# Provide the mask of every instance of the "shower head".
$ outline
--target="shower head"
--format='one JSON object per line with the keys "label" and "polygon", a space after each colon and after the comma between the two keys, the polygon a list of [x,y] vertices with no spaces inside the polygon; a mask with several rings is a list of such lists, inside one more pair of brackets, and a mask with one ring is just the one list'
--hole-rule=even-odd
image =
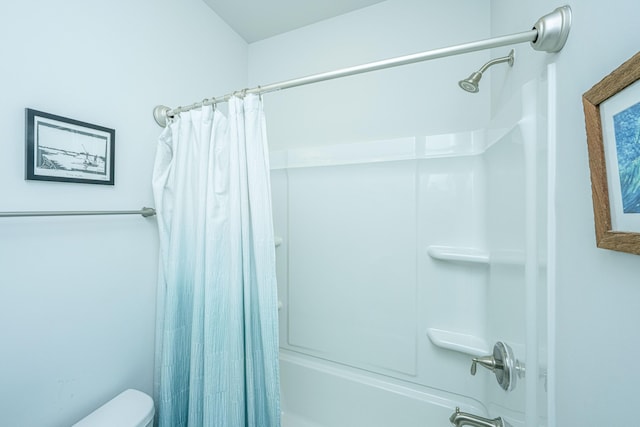
{"label": "shower head", "polygon": [[468,78],[463,80],[459,81],[459,86],[464,90],[471,93],[475,93],[479,91],[479,82],[482,77],[482,72],[473,72]]}
{"label": "shower head", "polygon": [[464,90],[471,93],[477,93],[479,90],[479,82],[482,77],[483,73],[491,66],[500,63],[507,62],[509,66],[513,66],[514,60],[514,50],[512,49],[508,55],[504,57],[494,59],[488,62],[481,67],[478,71],[474,72],[466,79],[459,81],[459,86]]}

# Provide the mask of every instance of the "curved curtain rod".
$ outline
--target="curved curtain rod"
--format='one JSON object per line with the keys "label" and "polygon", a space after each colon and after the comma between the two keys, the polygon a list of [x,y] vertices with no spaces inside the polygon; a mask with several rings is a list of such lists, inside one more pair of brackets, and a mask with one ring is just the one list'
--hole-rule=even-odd
{"label": "curved curtain rod", "polygon": [[155,209],[147,207],[144,207],[139,210],[111,211],[39,211],[7,212],[0,212],[0,217],[24,217],[47,216],[74,216],[97,215],[116,215],[139,214],[144,217],[148,217],[156,215]]}
{"label": "curved curtain rod", "polygon": [[379,61],[281,82],[235,92],[218,97],[214,97],[183,107],[178,107],[174,109],[161,105],[156,106],[153,111],[154,118],[160,126],[166,127],[168,119],[174,117],[179,113],[202,107],[228,101],[232,96],[243,96],[247,94],[261,94],[304,85],[407,64],[498,47],[526,42],[530,42],[533,49],[550,53],[557,52],[562,49],[568,37],[571,24],[571,6],[565,5],[540,18],[529,31],[477,41]]}

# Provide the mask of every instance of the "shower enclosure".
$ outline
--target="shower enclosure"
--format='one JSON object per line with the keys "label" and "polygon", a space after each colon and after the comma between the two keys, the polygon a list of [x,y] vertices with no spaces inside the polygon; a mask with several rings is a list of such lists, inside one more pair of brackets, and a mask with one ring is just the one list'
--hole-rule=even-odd
{"label": "shower enclosure", "polygon": [[[526,85],[508,101],[486,127],[475,131],[271,152],[271,163],[280,311],[280,332],[283,423],[285,427],[420,426],[446,425],[456,409],[490,419],[500,417],[514,427],[546,425],[546,202],[548,98],[553,88],[546,75]],[[470,372],[473,358],[491,355],[497,341],[505,343],[517,364],[506,392],[490,371],[479,368],[475,377]]]}

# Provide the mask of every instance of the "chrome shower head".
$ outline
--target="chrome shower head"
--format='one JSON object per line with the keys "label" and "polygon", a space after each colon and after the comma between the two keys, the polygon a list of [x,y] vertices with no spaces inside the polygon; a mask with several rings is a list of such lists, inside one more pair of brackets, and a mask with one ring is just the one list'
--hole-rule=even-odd
{"label": "chrome shower head", "polygon": [[479,91],[479,82],[482,77],[482,72],[473,72],[468,78],[463,80],[459,81],[459,86],[464,90],[471,93],[475,93]]}
{"label": "chrome shower head", "polygon": [[477,93],[479,90],[479,82],[482,77],[483,73],[491,66],[499,63],[506,62],[511,66],[513,66],[514,60],[514,50],[512,49],[508,56],[491,60],[481,67],[478,71],[474,72],[466,79],[459,81],[459,86],[464,90],[471,93]]}

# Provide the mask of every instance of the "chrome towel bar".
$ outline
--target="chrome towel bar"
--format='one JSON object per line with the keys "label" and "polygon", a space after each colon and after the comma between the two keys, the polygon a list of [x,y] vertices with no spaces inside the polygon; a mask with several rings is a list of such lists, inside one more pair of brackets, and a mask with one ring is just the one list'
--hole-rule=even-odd
{"label": "chrome towel bar", "polygon": [[156,215],[155,209],[147,207],[144,207],[139,210],[108,211],[33,211],[11,212],[0,212],[0,217],[28,217],[51,216],[74,216],[97,215],[119,215],[138,214],[144,217],[148,217]]}

